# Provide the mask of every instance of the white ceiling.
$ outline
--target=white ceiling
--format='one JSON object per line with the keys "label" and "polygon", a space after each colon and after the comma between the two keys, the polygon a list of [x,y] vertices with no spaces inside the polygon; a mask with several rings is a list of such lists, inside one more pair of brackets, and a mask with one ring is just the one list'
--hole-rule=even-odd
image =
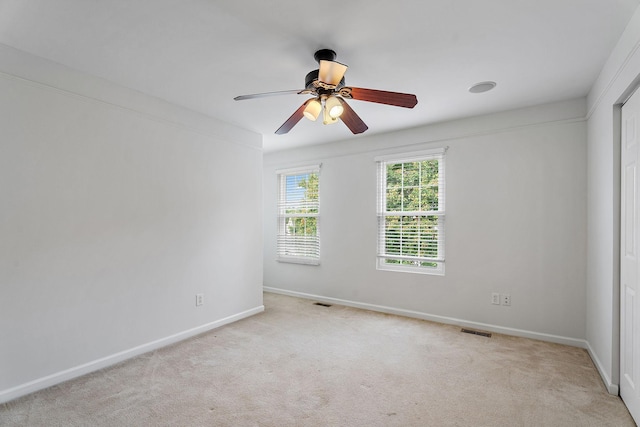
{"label": "white ceiling", "polygon": [[[413,110],[350,100],[350,104],[370,128],[364,135],[447,120],[585,96],[638,5],[638,0],[438,0],[326,0],[318,3],[287,0],[0,0],[0,43],[25,51],[263,134],[265,151],[356,137],[341,123],[329,126],[303,119],[288,135],[280,136],[273,133],[308,97],[298,94],[234,102],[236,95],[304,88],[304,75],[318,66],[312,55],[318,48],[330,48],[338,52],[337,60],[350,66],[345,76],[347,85],[417,94],[419,103]],[[466,91],[473,83],[493,79],[499,85],[491,92],[475,95]]]}

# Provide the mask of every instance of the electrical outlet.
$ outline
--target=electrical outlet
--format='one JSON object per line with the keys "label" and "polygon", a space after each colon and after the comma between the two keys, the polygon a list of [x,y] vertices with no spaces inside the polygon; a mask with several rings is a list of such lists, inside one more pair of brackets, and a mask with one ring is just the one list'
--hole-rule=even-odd
{"label": "electrical outlet", "polygon": [[203,305],[204,301],[204,294],[196,294],[196,306],[200,306]]}
{"label": "electrical outlet", "polygon": [[498,293],[492,293],[492,297],[491,302],[493,305],[500,305],[500,294]]}
{"label": "electrical outlet", "polygon": [[511,298],[510,294],[502,294],[502,305],[506,306],[510,306],[511,304]]}

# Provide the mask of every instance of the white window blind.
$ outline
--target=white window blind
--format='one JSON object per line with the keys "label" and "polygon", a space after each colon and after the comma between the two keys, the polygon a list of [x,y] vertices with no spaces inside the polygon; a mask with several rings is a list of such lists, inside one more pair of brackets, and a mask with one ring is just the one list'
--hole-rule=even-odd
{"label": "white window blind", "polygon": [[440,274],[444,274],[445,198],[445,148],[427,152],[415,153],[376,159],[378,163],[378,268],[388,270]]}
{"label": "white window blind", "polygon": [[313,264],[319,264],[320,254],[319,213],[320,209],[319,200],[319,178],[320,166],[312,166],[310,167],[278,171],[278,219],[277,256],[279,261]]}

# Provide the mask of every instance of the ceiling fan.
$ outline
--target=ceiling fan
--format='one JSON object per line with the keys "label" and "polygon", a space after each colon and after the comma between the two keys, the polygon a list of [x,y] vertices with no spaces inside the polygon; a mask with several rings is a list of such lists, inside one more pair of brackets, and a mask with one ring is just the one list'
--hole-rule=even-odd
{"label": "ceiling fan", "polygon": [[319,68],[308,73],[305,79],[305,89],[271,92],[238,96],[233,99],[242,100],[289,94],[306,94],[314,96],[304,103],[276,130],[275,134],[286,134],[304,117],[314,121],[322,114],[324,124],[332,124],[341,119],[353,134],[363,133],[369,128],[347,103],[344,99],[352,99],[408,108],[412,108],[418,103],[416,95],[403,93],[345,86],[344,74],[347,70],[347,66],[335,61],[336,53],[329,49],[322,49],[315,52],[314,57],[319,64]]}

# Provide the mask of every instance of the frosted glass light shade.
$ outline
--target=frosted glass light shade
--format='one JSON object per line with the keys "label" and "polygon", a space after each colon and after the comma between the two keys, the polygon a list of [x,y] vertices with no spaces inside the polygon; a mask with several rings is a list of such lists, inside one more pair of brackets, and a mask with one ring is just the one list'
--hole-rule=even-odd
{"label": "frosted glass light shade", "polygon": [[306,106],[303,112],[304,116],[308,119],[312,121],[316,120],[320,114],[322,110],[322,106],[320,102],[316,99],[311,100],[307,101]]}
{"label": "frosted glass light shade", "polygon": [[325,109],[328,113],[331,118],[335,119],[339,118],[342,114],[344,110],[343,106],[338,98],[334,96],[331,96],[326,99],[325,104]]}
{"label": "frosted glass light shade", "polygon": [[346,65],[333,61],[320,60],[320,64],[318,80],[329,85],[337,86],[342,79],[348,67]]}
{"label": "frosted glass light shade", "polygon": [[323,124],[327,125],[328,124],[332,124],[337,122],[338,121],[338,117],[334,118],[329,115],[329,111],[328,108],[325,107],[324,111],[323,112]]}

